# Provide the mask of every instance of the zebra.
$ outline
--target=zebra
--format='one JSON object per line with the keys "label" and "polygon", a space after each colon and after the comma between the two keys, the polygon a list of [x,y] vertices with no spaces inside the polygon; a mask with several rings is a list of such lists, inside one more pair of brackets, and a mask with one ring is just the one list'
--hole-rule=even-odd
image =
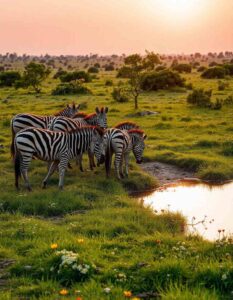
{"label": "zebra", "polygon": [[11,145],[11,149],[12,157],[14,154],[14,140],[16,133],[25,128],[30,127],[42,128],[47,129],[52,120],[58,116],[62,116],[71,117],[75,115],[78,111],[80,107],[80,105],[76,106],[74,102],[71,104],[67,104],[67,106],[62,110],[58,112],[52,116],[42,116],[26,113],[22,113],[18,114],[12,118],[11,122],[12,140]]}
{"label": "zebra", "polygon": [[[115,153],[115,159],[114,163],[115,167],[115,172],[118,179],[124,178],[123,167],[123,162],[125,162],[125,173],[128,178],[129,169],[129,155],[132,150],[138,164],[142,164],[142,157],[145,146],[144,141],[147,137],[142,130],[138,129],[132,129],[127,131],[125,130],[121,130],[117,128],[111,128],[106,131],[104,135],[104,145],[106,145],[105,165],[106,171],[106,176],[109,177],[111,168],[112,158],[113,153]],[[98,158],[100,154],[96,148],[96,157]],[[98,143],[96,147],[98,148]]]}
{"label": "zebra", "polygon": [[95,126],[97,125],[102,128],[105,129],[107,128],[107,118],[106,114],[108,113],[108,107],[102,107],[100,110],[97,106],[95,110],[96,111],[95,113],[87,115],[83,117],[80,117],[80,113],[78,113],[71,118],[77,120],[83,124],[83,126],[90,125]]}
{"label": "zebra", "polygon": [[27,188],[30,192],[31,188],[28,177],[28,170],[32,157],[35,156],[41,160],[52,162],[45,178],[44,178],[42,187],[45,188],[50,177],[58,167],[59,171],[59,188],[62,189],[64,185],[64,176],[69,160],[78,156],[89,149],[93,152],[95,151],[95,146],[97,142],[101,153],[100,162],[104,162],[105,150],[103,140],[104,131],[98,127],[90,126],[77,129],[73,131],[65,132],[56,132],[45,129],[30,127],[22,130],[16,134],[14,143],[15,153],[14,157],[15,179],[15,185],[18,190],[19,186],[19,176],[22,174],[24,180]]}
{"label": "zebra", "polygon": [[[57,131],[66,131],[73,130],[77,128],[90,125],[94,126],[98,126],[101,128],[107,128],[107,117],[106,115],[108,111],[108,107],[103,108],[99,109],[100,108],[96,107],[96,113],[91,114],[87,115],[83,118],[78,118],[74,117],[77,115],[80,115],[80,113],[77,114],[72,118],[68,118],[61,116],[54,119],[52,121],[49,127],[50,130]],[[94,156],[88,151],[90,169],[93,170],[93,169],[96,165],[95,166]],[[83,172],[82,159],[82,153],[77,160],[77,162],[79,165],[81,172]]]}
{"label": "zebra", "polygon": [[136,123],[128,121],[123,122],[119,123],[113,128],[115,128],[123,130],[138,129],[139,129],[139,127]]}

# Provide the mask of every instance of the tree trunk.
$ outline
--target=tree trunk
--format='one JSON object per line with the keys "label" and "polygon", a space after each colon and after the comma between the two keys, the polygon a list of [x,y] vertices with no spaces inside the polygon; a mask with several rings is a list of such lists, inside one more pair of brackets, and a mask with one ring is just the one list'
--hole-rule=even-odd
{"label": "tree trunk", "polygon": [[135,109],[138,109],[138,95],[135,95],[134,97]]}

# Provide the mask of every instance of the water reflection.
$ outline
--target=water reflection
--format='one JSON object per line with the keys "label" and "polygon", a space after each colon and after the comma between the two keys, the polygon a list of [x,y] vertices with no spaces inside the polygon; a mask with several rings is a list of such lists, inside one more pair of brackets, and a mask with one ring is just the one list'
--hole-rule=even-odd
{"label": "water reflection", "polygon": [[[197,222],[205,219],[205,226],[201,223],[195,226],[198,233],[211,240],[217,239],[219,235],[218,230],[221,229],[225,229],[225,234],[233,234],[233,182],[222,185],[210,185],[192,181],[180,181],[180,182],[162,187],[148,195],[143,195],[144,205],[151,205],[155,210],[160,211],[164,209],[168,209],[171,211],[179,211],[188,218],[188,223]],[[189,225],[190,231],[194,229]]]}

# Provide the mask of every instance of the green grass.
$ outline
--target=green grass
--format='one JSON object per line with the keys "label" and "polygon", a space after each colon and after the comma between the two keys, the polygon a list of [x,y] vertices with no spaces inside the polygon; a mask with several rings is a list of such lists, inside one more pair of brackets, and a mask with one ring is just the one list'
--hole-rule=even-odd
{"label": "green grass", "polygon": [[[0,292],[0,299],[42,299],[75,299],[79,296],[85,299],[108,299],[115,300],[125,299],[123,291],[131,291],[134,296],[151,292],[158,293],[162,299],[231,299],[233,288],[233,268],[232,259],[233,251],[231,241],[209,242],[199,237],[185,235],[186,219],[178,213],[165,212],[156,214],[149,208],[143,207],[142,203],[128,196],[128,190],[148,190],[158,185],[157,181],[141,171],[131,157],[130,176],[121,182],[114,178],[114,171],[109,181],[105,177],[105,172],[103,167],[81,173],[72,161],[73,169],[66,172],[64,192],[57,189],[58,175],[54,174],[45,191],[40,188],[42,180],[46,173],[46,164],[35,159],[30,166],[29,176],[34,191],[28,194],[21,181],[21,190],[17,193],[14,188],[13,167],[9,152],[11,131],[9,126],[12,116],[20,112],[31,112],[39,114],[52,114],[73,100],[84,105],[84,111],[93,112],[96,106],[109,106],[108,122],[110,126],[129,119],[141,125],[148,135],[147,146],[145,150],[145,160],[150,161],[156,160],[172,163],[194,172],[201,178],[216,181],[233,178],[232,133],[232,106],[225,106],[219,111],[188,107],[185,101],[188,92],[181,90],[166,92],[146,93],[140,96],[139,101],[140,110],[154,110],[160,114],[143,117],[136,116],[131,118],[126,116],[134,113],[132,102],[119,104],[112,100],[111,91],[118,81],[115,77],[115,72],[102,72],[88,86],[94,94],[83,96],[51,96],[51,91],[59,82],[50,78],[44,84],[41,96],[25,90],[0,89],[0,100],[9,97],[8,103],[0,103],[0,142],[4,147],[0,152],[0,260],[14,259],[14,264],[8,268],[10,273],[7,284]],[[94,272],[82,280],[69,283],[68,286],[51,270],[57,258],[56,251],[66,249],[79,254],[79,259],[96,266]],[[218,92],[217,80],[203,80],[197,72],[185,76],[196,87],[213,89],[214,98]],[[233,81],[231,79],[229,88],[216,97],[225,97],[232,93]],[[67,296],[60,296],[59,291],[65,287],[69,292]],[[113,87],[105,86],[106,79],[113,80]],[[59,249],[53,250],[49,247],[53,243],[57,243]],[[108,295],[103,291],[106,286],[112,289]],[[86,168],[88,164],[86,157],[84,163]],[[72,281],[72,275],[66,275]]]}

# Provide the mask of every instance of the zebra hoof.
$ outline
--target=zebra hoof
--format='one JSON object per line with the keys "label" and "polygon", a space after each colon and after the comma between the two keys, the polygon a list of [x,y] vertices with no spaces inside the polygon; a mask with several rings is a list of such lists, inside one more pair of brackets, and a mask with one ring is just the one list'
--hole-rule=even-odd
{"label": "zebra hoof", "polygon": [[29,185],[27,188],[30,193],[32,190],[32,189]]}
{"label": "zebra hoof", "polygon": [[120,174],[121,179],[125,179],[123,178],[125,177],[123,173]]}

